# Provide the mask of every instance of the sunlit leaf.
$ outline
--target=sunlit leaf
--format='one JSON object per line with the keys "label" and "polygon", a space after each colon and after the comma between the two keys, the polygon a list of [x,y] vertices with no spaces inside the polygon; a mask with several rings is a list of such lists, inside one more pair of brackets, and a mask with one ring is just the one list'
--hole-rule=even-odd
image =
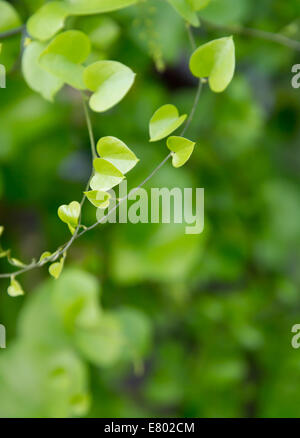
{"label": "sunlit leaf", "polygon": [[60,260],[59,262],[56,262],[50,265],[49,270],[50,275],[56,279],[57,280],[60,276],[62,272],[64,266],[64,262],[65,258],[64,255]]}
{"label": "sunlit leaf", "polygon": [[0,237],[1,237],[4,231],[4,226],[0,226]]}
{"label": "sunlit leaf", "polygon": [[192,55],[190,61],[190,69],[194,76],[201,78],[208,77],[210,88],[215,92],[220,92],[224,91],[231,81],[233,77],[235,69],[235,49],[234,42],[232,37],[226,37],[214,40],[199,47]]}
{"label": "sunlit leaf", "polygon": [[59,207],[58,211],[58,215],[61,220],[69,226],[70,230],[73,234],[78,225],[79,219],[81,212],[81,206],[77,201],[73,201],[68,205],[63,205]]}
{"label": "sunlit leaf", "polygon": [[53,101],[55,94],[60,90],[64,83],[61,79],[44,70],[40,65],[39,60],[40,55],[44,50],[46,46],[44,44],[37,42],[32,42],[25,48],[24,53],[22,59],[22,69],[24,77],[26,81],[30,88],[39,93],[46,99],[50,101]]}
{"label": "sunlit leaf", "polygon": [[39,260],[39,262],[41,262],[46,259],[47,259],[53,255],[49,252],[47,251],[45,252],[41,255],[41,256]]}
{"label": "sunlit leaf", "polygon": [[90,108],[97,112],[103,112],[111,108],[121,101],[128,92],[132,86],[135,78],[135,75],[133,71],[125,65],[115,61],[108,61],[99,61],[87,67],[84,72],[84,83],[88,89],[94,92],[90,99]]}
{"label": "sunlit leaf", "polygon": [[110,162],[125,175],[128,172],[136,165],[139,160],[131,150],[122,141],[114,137],[108,136],[102,138],[98,141],[97,148],[98,153],[100,157],[105,159]]}
{"label": "sunlit leaf", "polygon": [[63,2],[53,1],[54,2],[49,2],[44,5],[33,15],[29,18],[27,25],[27,29],[30,35],[35,38],[39,40],[44,41],[48,40],[64,27],[64,23],[70,11],[64,4]]}
{"label": "sunlit leaf", "polygon": [[186,119],[187,115],[180,116],[177,108],[174,105],[168,104],[162,106],[155,112],[150,121],[150,141],[153,142],[158,141],[168,136],[183,124]]}
{"label": "sunlit leaf", "polygon": [[199,26],[200,23],[198,18],[197,15],[189,2],[189,0],[167,0],[174,8],[187,22],[196,27]]}
{"label": "sunlit leaf", "polygon": [[94,206],[98,208],[105,209],[109,206],[111,197],[112,196],[108,193],[103,191],[91,190],[93,191],[84,192],[88,199]]}
{"label": "sunlit leaf", "polygon": [[84,15],[102,13],[109,12],[114,10],[121,9],[127,7],[136,3],[141,0],[67,0],[65,4],[69,5],[70,9],[74,15]]}
{"label": "sunlit leaf", "polygon": [[9,296],[14,297],[16,297],[24,295],[24,291],[23,291],[22,287],[18,281],[13,278],[11,280],[10,286],[9,286],[7,291]]}
{"label": "sunlit leaf", "polygon": [[21,22],[19,15],[13,6],[9,3],[5,1],[0,1],[0,31],[3,32],[19,26],[20,26]]}
{"label": "sunlit leaf", "polygon": [[195,143],[189,140],[182,137],[173,136],[168,138],[167,142],[167,146],[172,152],[172,163],[175,168],[177,168],[183,166],[189,159],[193,152],[195,145]]}
{"label": "sunlit leaf", "polygon": [[41,54],[40,59],[40,63],[43,68],[52,74],[56,76],[66,83],[78,89],[85,89],[83,78],[84,68],[81,64],[86,60],[90,52],[90,42],[87,36],[82,32],[74,30],[70,30],[62,33],[55,37]]}
{"label": "sunlit leaf", "polygon": [[100,158],[96,158],[93,163],[96,173],[93,177],[90,184],[92,190],[101,191],[105,192],[109,190],[120,183],[124,179],[124,175],[112,164],[108,161],[104,159]]}
{"label": "sunlit leaf", "polygon": [[14,258],[9,256],[8,258],[8,262],[12,265],[20,268],[23,268],[27,265],[25,264],[21,261],[16,258]]}

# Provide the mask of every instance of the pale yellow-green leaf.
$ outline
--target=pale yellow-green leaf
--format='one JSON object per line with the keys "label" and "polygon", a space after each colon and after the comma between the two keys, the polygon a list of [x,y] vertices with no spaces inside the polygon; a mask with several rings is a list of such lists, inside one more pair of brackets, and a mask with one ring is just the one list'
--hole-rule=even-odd
{"label": "pale yellow-green leaf", "polygon": [[30,88],[39,93],[46,99],[50,101],[53,101],[55,95],[62,87],[64,83],[62,79],[58,78],[42,68],[39,62],[39,58],[41,54],[44,50],[46,46],[44,44],[37,42],[32,42],[25,48],[22,60],[22,67],[23,75],[26,81]]}
{"label": "pale yellow-green leaf", "polygon": [[120,183],[124,178],[124,176],[113,164],[106,160],[101,158],[96,158],[93,163],[96,174],[93,177],[90,184],[92,190],[101,191],[105,192],[109,190]]}
{"label": "pale yellow-green leaf", "polygon": [[174,8],[177,12],[179,14],[190,24],[196,27],[198,27],[200,23],[197,15],[189,2],[189,0],[167,0]]}
{"label": "pale yellow-green leaf", "polygon": [[4,226],[0,226],[0,237],[1,237],[4,231]]}
{"label": "pale yellow-green leaf", "polygon": [[185,138],[176,136],[173,136],[168,138],[167,142],[167,146],[172,153],[172,163],[175,168],[178,168],[184,165],[189,159],[193,152],[195,145],[195,143]]}
{"label": "pale yellow-green leaf", "polygon": [[149,128],[150,132],[150,141],[153,142],[158,141],[168,136],[182,125],[186,119],[187,115],[180,116],[177,108],[174,105],[168,104],[159,108],[154,114],[151,119]]}
{"label": "pale yellow-green leaf", "polygon": [[97,144],[97,150],[100,157],[105,159],[110,162],[125,175],[128,172],[136,165],[139,160],[132,151],[128,148],[126,144],[117,138],[112,136],[108,136],[100,139]]}
{"label": "pale yellow-green leaf", "polygon": [[66,19],[70,12],[63,2],[53,1],[54,2],[49,2],[44,5],[33,15],[29,19],[27,24],[27,28],[28,32],[32,37],[42,41],[46,41],[53,37],[57,32],[63,28]]}
{"label": "pale yellow-green leaf", "polygon": [[62,257],[59,262],[56,262],[50,265],[49,270],[50,275],[56,279],[58,279],[60,276],[62,272],[64,265],[64,257]]}
{"label": "pale yellow-green leaf", "polygon": [[85,85],[83,81],[84,68],[81,64],[86,60],[90,52],[90,42],[87,36],[83,32],[75,30],[71,30],[62,33],[55,37],[41,54],[39,60],[42,67],[43,68],[63,81],[73,87],[81,90],[85,89]]}
{"label": "pale yellow-green leaf", "polygon": [[14,297],[16,297],[24,295],[24,291],[23,291],[22,287],[18,281],[13,278],[11,280],[10,286],[9,286],[7,291],[9,296]]}
{"label": "pale yellow-green leaf", "polygon": [[127,7],[139,2],[141,0],[66,0],[66,3],[69,7],[70,11],[75,15],[84,15],[101,13],[105,13],[109,12]]}
{"label": "pale yellow-green leaf", "polygon": [[215,92],[221,92],[225,90],[230,83],[233,77],[235,69],[235,49],[234,42],[232,37],[226,37],[214,40],[199,47],[192,55],[190,61],[190,69],[194,76],[201,78],[208,77],[210,88]]}
{"label": "pale yellow-green leaf", "polygon": [[45,252],[41,255],[41,256],[39,260],[39,262],[41,262],[46,259],[47,259],[53,255],[49,252],[47,251]]}
{"label": "pale yellow-green leaf", "polygon": [[203,9],[212,1],[210,0],[188,0],[191,6],[194,11],[198,11]]}
{"label": "pale yellow-green leaf", "polygon": [[0,1],[0,32],[4,32],[13,28],[20,26],[21,22],[19,15],[16,10],[9,2],[5,1]]}
{"label": "pale yellow-green leaf", "polygon": [[97,112],[104,112],[111,108],[121,101],[133,85],[135,77],[135,73],[130,68],[125,65],[115,61],[104,60],[92,64],[85,69],[84,74],[84,82],[86,87],[95,93],[91,97],[89,102],[91,109]]}
{"label": "pale yellow-green leaf", "polygon": [[58,211],[58,215],[61,220],[69,226],[70,230],[73,234],[78,225],[79,218],[81,213],[81,206],[77,201],[73,201],[68,205],[63,205],[59,207]]}
{"label": "pale yellow-green leaf", "polygon": [[93,191],[84,192],[88,199],[94,206],[98,208],[105,209],[108,207],[110,202],[111,196],[109,193],[103,191],[91,190]]}

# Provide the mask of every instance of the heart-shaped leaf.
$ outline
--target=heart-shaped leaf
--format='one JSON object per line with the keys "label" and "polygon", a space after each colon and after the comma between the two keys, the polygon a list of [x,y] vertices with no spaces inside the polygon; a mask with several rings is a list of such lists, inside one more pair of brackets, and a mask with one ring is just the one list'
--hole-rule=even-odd
{"label": "heart-shaped leaf", "polygon": [[41,255],[41,256],[39,260],[39,262],[41,262],[46,259],[47,259],[53,255],[49,252],[47,251],[45,252]]}
{"label": "heart-shaped leaf", "polygon": [[63,256],[60,260],[59,262],[56,262],[50,265],[49,270],[50,275],[56,279],[58,279],[60,276],[62,272],[64,265],[65,256]]}
{"label": "heart-shaped leaf", "polygon": [[198,17],[188,0],[167,0],[174,8],[187,22],[196,27],[198,27],[200,24]]}
{"label": "heart-shaped leaf", "polygon": [[107,136],[102,138],[98,141],[97,148],[98,153],[100,157],[105,159],[110,162],[125,175],[128,172],[136,165],[139,160],[131,150],[122,141],[117,138],[111,136]]}
{"label": "heart-shaped leaf", "polygon": [[60,34],[54,38],[42,53],[39,59],[41,66],[46,70],[60,79],[65,83],[70,85],[75,88],[83,90],[85,86],[83,79],[84,68],[81,64],[86,60],[90,52],[90,42],[88,37],[83,32],[75,30],[70,30]]}
{"label": "heart-shaped leaf", "polygon": [[193,152],[195,145],[195,143],[185,138],[176,136],[168,137],[167,143],[167,147],[172,151],[172,163],[175,168],[178,168],[184,165],[189,159]]}
{"label": "heart-shaped leaf", "polygon": [[74,233],[78,225],[79,219],[81,212],[81,206],[77,201],[73,201],[68,205],[63,205],[59,207],[58,211],[58,215],[61,220],[68,225],[70,230],[72,234]]}
{"label": "heart-shaped leaf", "polygon": [[96,158],[93,163],[96,174],[93,177],[91,181],[90,186],[92,190],[101,191],[105,192],[109,190],[120,183],[124,178],[124,176],[113,164],[106,160],[101,158]]}
{"label": "heart-shaped leaf", "polygon": [[235,69],[235,47],[232,37],[226,37],[214,40],[199,47],[192,55],[190,61],[190,69],[194,76],[201,78],[208,77],[211,90],[215,92],[220,92],[224,91],[231,81],[233,77]]}
{"label": "heart-shaped leaf", "polygon": [[23,291],[22,287],[18,281],[13,278],[11,280],[10,286],[9,286],[7,291],[9,296],[14,297],[16,297],[24,295],[24,291]]}
{"label": "heart-shaped leaf", "polygon": [[63,81],[42,68],[39,63],[39,58],[41,54],[44,50],[46,46],[44,44],[37,42],[32,42],[25,48],[24,53],[22,59],[22,69],[24,77],[26,81],[30,88],[39,93],[46,99],[50,101],[53,101],[55,95],[62,87],[64,83]]}
{"label": "heart-shaped leaf", "polygon": [[69,5],[70,9],[74,15],[87,15],[91,14],[104,13],[127,7],[132,5],[138,2],[140,0],[67,0],[65,3]]}
{"label": "heart-shaped leaf", "polygon": [[64,27],[65,20],[69,14],[70,10],[63,2],[53,1],[54,2],[49,2],[44,5],[33,15],[29,18],[27,25],[27,29],[29,33],[32,37],[42,41],[47,41],[61,29]]}
{"label": "heart-shaped leaf", "polygon": [[98,208],[105,209],[108,207],[110,202],[111,196],[109,193],[102,191],[93,190],[93,191],[84,192],[84,193],[92,204],[96,207]]}
{"label": "heart-shaped leaf", "polygon": [[68,0],[64,1],[55,1],[49,2],[44,5],[28,20],[27,29],[31,36],[41,41],[46,41],[53,37],[56,33],[64,27],[66,19],[70,16],[75,15],[86,15],[102,13],[124,8],[138,2],[138,0]]}
{"label": "heart-shaped leaf", "polygon": [[174,105],[168,104],[162,106],[155,112],[150,121],[150,141],[153,142],[158,141],[168,136],[183,124],[186,119],[187,115],[180,116],[177,108]]}
{"label": "heart-shaped leaf", "polygon": [[133,85],[135,77],[135,73],[125,65],[115,61],[99,61],[87,67],[84,72],[84,83],[88,89],[94,92],[94,93],[91,97],[89,102],[91,109],[97,112],[103,112],[111,108],[121,101]]}

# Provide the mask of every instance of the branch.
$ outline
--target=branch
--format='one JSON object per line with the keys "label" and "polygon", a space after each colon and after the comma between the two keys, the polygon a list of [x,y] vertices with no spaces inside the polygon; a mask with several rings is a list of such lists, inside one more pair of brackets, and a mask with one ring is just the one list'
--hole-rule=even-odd
{"label": "branch", "polygon": [[294,40],[281,34],[269,32],[257,29],[241,27],[242,26],[229,26],[216,24],[202,19],[202,23],[209,28],[218,30],[234,34],[245,36],[249,36],[265,40],[276,43],[297,51],[300,51],[300,41]]}
{"label": "branch", "polygon": [[16,28],[3,32],[0,33],[0,40],[5,39],[18,34],[23,32],[24,28],[25,30],[25,25],[23,25],[21,26]]}
{"label": "branch", "polygon": [[[100,220],[96,222],[92,225],[79,232],[82,226],[81,221],[81,217],[80,215],[79,223],[71,239],[63,245],[54,253],[49,257],[37,263],[35,262],[19,270],[12,273],[0,274],[0,279],[8,278],[12,278],[55,261],[64,254],[65,254],[75,241],[87,232],[92,230],[109,218],[112,213],[116,211],[123,202],[128,199],[128,197],[144,186],[164,165],[172,156],[170,152],[151,173],[148,177],[141,182],[138,186],[133,189],[123,198],[120,201],[114,208],[109,211],[109,213]],[[194,117],[197,106],[198,105],[203,87],[203,82],[200,78],[199,83],[191,111],[188,119],[179,136],[183,136],[189,127]],[[88,108],[86,104],[85,97],[86,96],[82,95],[84,111],[90,139],[91,149],[93,157],[97,156],[93,131]],[[193,47],[195,45],[195,41],[191,30],[188,26],[190,40]],[[87,191],[89,187],[90,181],[93,175],[93,171],[89,180],[85,191]],[[87,197],[84,195],[81,202],[82,207]]]}

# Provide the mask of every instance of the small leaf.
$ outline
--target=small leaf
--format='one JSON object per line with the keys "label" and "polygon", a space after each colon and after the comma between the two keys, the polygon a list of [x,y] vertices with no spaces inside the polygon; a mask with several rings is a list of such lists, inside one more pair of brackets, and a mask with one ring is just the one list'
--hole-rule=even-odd
{"label": "small leaf", "polygon": [[0,226],[0,237],[1,237],[4,231],[4,226]]}
{"label": "small leaf", "polygon": [[44,41],[48,40],[55,35],[58,31],[64,27],[64,23],[66,19],[69,14],[69,9],[62,2],[54,1],[45,4],[33,15],[29,18],[27,25],[27,29],[30,35],[35,38],[39,40]]}
{"label": "small leaf", "polygon": [[132,5],[138,2],[140,0],[80,0],[66,0],[66,4],[70,7],[70,9],[74,15],[86,15],[93,14],[104,13],[127,7]]}
{"label": "small leaf", "polygon": [[195,145],[195,143],[189,140],[182,137],[173,136],[168,138],[167,142],[167,146],[173,153],[172,163],[175,168],[178,168],[184,165],[189,159],[193,152]]}
{"label": "small leaf", "polygon": [[84,72],[84,83],[88,89],[94,92],[94,93],[91,97],[89,102],[91,109],[97,112],[104,112],[111,108],[121,101],[128,92],[132,86],[135,78],[134,72],[128,67],[116,61],[105,61],[107,60],[94,63],[87,67]]}
{"label": "small leaf", "polygon": [[90,42],[87,36],[82,32],[75,30],[70,30],[60,34],[54,38],[40,56],[40,65],[50,73],[56,76],[66,83],[73,87],[81,90],[85,89],[83,78],[84,68],[81,64],[86,60],[90,52]]}
{"label": "small leaf", "polygon": [[58,215],[61,220],[68,225],[70,230],[73,235],[78,225],[79,218],[81,213],[81,206],[77,201],[73,201],[68,205],[63,205],[59,207],[58,211]]}
{"label": "small leaf", "polygon": [[18,281],[13,278],[11,278],[11,282],[10,286],[9,286],[7,291],[9,296],[14,297],[16,297],[24,295],[24,291],[23,291],[22,287]]}
{"label": "small leaf", "polygon": [[49,270],[50,275],[56,279],[58,279],[60,276],[62,272],[64,265],[65,256],[63,256],[60,260],[59,262],[56,262],[50,265]]}
{"label": "small leaf", "polygon": [[128,172],[136,165],[139,160],[131,150],[122,141],[114,137],[109,136],[101,138],[98,142],[97,147],[98,154],[105,159],[111,163],[124,174]]}
{"label": "small leaf", "polygon": [[173,7],[187,22],[196,27],[198,27],[200,24],[197,14],[193,11],[196,11],[192,7],[189,1],[190,0],[167,0]]}
{"label": "small leaf", "polygon": [[41,255],[41,256],[39,260],[39,263],[46,259],[47,259],[53,255],[49,252],[47,251],[45,252]]}
{"label": "small leaf", "polygon": [[92,190],[101,191],[105,192],[109,190],[120,183],[124,179],[124,175],[112,164],[108,161],[101,158],[96,158],[93,163],[96,173],[93,177],[90,184]]}
{"label": "small leaf", "polygon": [[10,254],[10,250],[4,250],[0,249],[0,258],[4,258],[8,256]]}
{"label": "small leaf", "polygon": [[153,142],[158,141],[168,136],[182,125],[186,119],[187,115],[180,116],[177,108],[173,105],[168,104],[162,106],[155,112],[150,121],[150,141]]}
{"label": "small leaf", "polygon": [[8,261],[11,265],[21,268],[27,267],[25,266],[28,266],[19,260],[15,258],[13,258],[9,256],[8,259]]}
{"label": "small leaf", "polygon": [[89,200],[94,206],[98,208],[105,209],[108,207],[110,202],[111,196],[109,193],[102,191],[93,190],[93,191],[84,192],[84,193]]}
{"label": "small leaf", "polygon": [[33,90],[39,93],[46,99],[50,101],[53,101],[55,95],[62,87],[64,83],[61,79],[44,70],[40,65],[38,61],[41,54],[44,50],[46,46],[41,43],[37,42],[31,42],[25,49],[22,59],[22,69],[24,77],[29,87]]}
{"label": "small leaf", "polygon": [[200,78],[208,77],[211,90],[215,92],[220,92],[224,91],[231,81],[233,77],[235,69],[235,47],[232,37],[226,37],[214,40],[199,47],[192,55],[190,61],[190,69],[193,75]]}

